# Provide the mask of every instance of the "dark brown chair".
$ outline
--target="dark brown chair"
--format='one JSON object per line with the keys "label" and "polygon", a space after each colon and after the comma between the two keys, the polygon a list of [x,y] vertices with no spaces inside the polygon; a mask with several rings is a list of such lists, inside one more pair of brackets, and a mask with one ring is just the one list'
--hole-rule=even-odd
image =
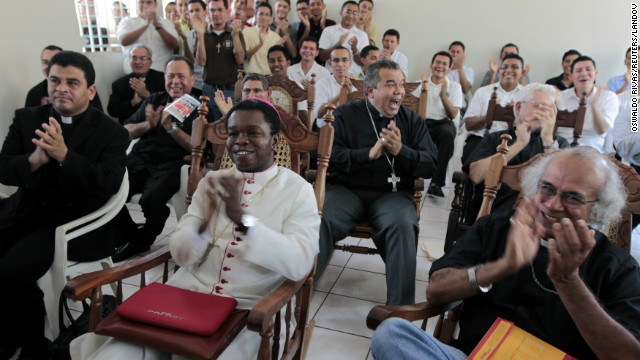
{"label": "dark brown chair", "polygon": [[[315,99],[315,74],[312,74],[311,85],[306,89],[301,88],[296,82],[285,76],[279,75],[271,75],[266,77],[271,91],[271,96],[270,101],[274,104],[284,109],[287,113],[298,115],[307,128],[311,129],[311,121]],[[242,96],[242,89],[243,69],[238,69],[238,79],[235,86],[234,92],[235,102],[241,101]],[[307,100],[307,109],[298,109],[298,103]]]}
{"label": "dark brown chair", "polygon": [[571,143],[571,147],[575,147],[579,145],[579,139],[581,136],[582,131],[586,112],[586,99],[587,95],[585,91],[579,103],[578,109],[574,111],[570,112],[566,110],[559,110],[557,113],[554,131],[554,135],[556,133],[558,127],[566,127],[573,128],[573,139]]}
{"label": "dark brown chair", "polygon": [[[271,93],[271,102],[276,105],[281,107],[287,112],[291,114],[296,114],[302,118],[301,110],[304,114],[304,122],[310,130],[311,126],[311,116],[313,109],[315,97],[315,74],[312,74],[311,85],[306,89],[301,88],[295,81],[291,80],[285,76],[277,75],[267,76]],[[298,109],[298,102],[307,101],[307,109]]]}
{"label": "dark brown chair", "polygon": [[[424,120],[426,117],[428,87],[428,81],[421,81],[423,82],[404,83],[405,95],[401,103],[419,114]],[[355,101],[362,100],[366,98],[364,90],[364,80],[348,79],[343,84],[340,91],[339,100],[338,99],[340,105]],[[421,87],[420,97],[417,97],[412,94],[418,87]],[[354,87],[358,90],[353,91],[352,87]]]}
{"label": "dark brown chair", "polygon": [[491,96],[489,102],[485,119],[485,130],[483,136],[486,136],[489,132],[491,128],[494,121],[506,122],[509,130],[514,126],[515,117],[514,110],[514,106],[512,105],[501,106],[501,105],[497,103],[497,86],[495,86]]}
{"label": "dark brown chair", "polygon": [[[427,302],[405,306],[376,306],[369,313],[367,319],[367,326],[371,329],[375,329],[381,322],[390,317],[399,317],[412,321],[423,320],[422,328],[425,329],[427,318],[439,316],[433,336],[446,344],[450,344],[458,318],[458,313],[461,308],[462,302],[458,301],[449,304],[437,305],[432,305]],[[620,220],[608,225],[605,231],[610,240],[628,252],[630,251],[632,224],[632,213],[640,213],[640,176],[632,167],[624,165],[612,156],[609,156],[619,169],[622,181],[627,191],[627,198],[626,205],[622,212]],[[515,190],[521,190],[520,182],[524,171],[528,166],[539,158],[550,154],[544,153],[537,155],[525,163],[513,166],[505,166],[503,160],[508,148],[506,144],[508,140],[503,137],[503,143],[499,146],[500,150],[493,157],[487,177],[482,209],[478,217],[486,215],[491,207],[492,202],[501,183],[505,184]]]}
{"label": "dark brown chair", "polygon": [[[213,336],[202,338],[208,348],[215,349],[216,358],[245,326],[250,330],[259,333],[261,342],[258,359],[272,359],[277,358],[281,345],[279,336],[281,323],[280,310],[286,306],[285,322],[286,336],[282,343],[283,359],[301,359],[308,329],[307,322],[315,268],[307,277],[299,281],[287,280],[277,289],[258,303],[250,310],[238,310],[230,317]],[[94,331],[101,319],[100,308],[102,301],[102,286],[117,281],[116,299],[119,305],[122,301],[122,280],[137,275],[141,275],[141,287],[146,285],[144,273],[164,263],[163,283],[167,281],[169,269],[168,261],[171,257],[168,245],[142,258],[111,269],[78,276],[67,283],[64,293],[69,299],[82,300],[91,297],[91,310],[90,331]],[[288,167],[292,170],[299,170],[299,154],[314,150],[318,151],[318,167],[314,188],[320,215],[324,200],[326,171],[328,166],[333,140],[333,128],[330,121],[319,133],[310,132],[296,116],[290,115],[283,117],[281,112],[281,133],[289,149]],[[199,108],[200,117],[193,123],[192,140],[192,167],[189,180],[189,202],[201,176],[201,164],[206,142],[219,145],[224,144],[226,137],[224,122],[218,121],[206,124],[206,106]],[[292,315],[295,319],[296,327],[290,330]],[[189,357],[193,355],[188,351],[180,354]],[[158,344],[158,348],[162,350],[162,344]]]}

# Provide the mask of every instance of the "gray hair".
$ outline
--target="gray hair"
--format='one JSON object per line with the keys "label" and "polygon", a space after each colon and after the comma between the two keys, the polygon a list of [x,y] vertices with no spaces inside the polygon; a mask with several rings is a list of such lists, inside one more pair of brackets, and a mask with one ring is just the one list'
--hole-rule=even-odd
{"label": "gray hair", "polygon": [[521,187],[523,192],[527,197],[531,198],[538,192],[538,184],[551,160],[561,154],[569,154],[570,157],[580,161],[580,158],[585,159],[591,159],[598,158],[604,160],[608,168],[607,175],[605,182],[598,194],[598,201],[593,205],[590,219],[585,219],[590,223],[596,225],[605,225],[620,217],[621,210],[625,207],[627,196],[626,190],[619,175],[618,167],[606,156],[591,147],[585,146],[577,147],[558,151],[551,155],[543,157],[529,166],[522,174]]}
{"label": "gray hair", "polygon": [[244,88],[244,84],[248,81],[252,80],[253,81],[260,81],[262,84],[264,92],[265,90],[266,92],[269,88],[269,84],[267,79],[265,75],[255,73],[252,73],[245,75],[242,81],[242,88]]}
{"label": "gray hair", "polygon": [[[556,90],[550,85],[543,84],[539,83],[530,83],[521,89],[518,93],[515,98],[515,103],[525,103],[531,100],[536,92],[541,92],[550,97],[551,97],[552,101],[555,99],[556,94]],[[518,116],[515,113],[516,110],[514,105],[514,115]]]}
{"label": "gray hair", "polygon": [[138,48],[144,48],[148,53],[149,58],[152,58],[152,50],[147,46],[141,43],[136,43],[138,44],[134,44],[129,50],[129,58],[131,58],[134,50]]}
{"label": "gray hair", "polygon": [[395,62],[391,60],[378,60],[369,66],[366,72],[364,83],[365,94],[366,92],[366,88],[371,87],[375,89],[380,81],[380,77],[379,75],[380,69],[400,70],[399,65]]}

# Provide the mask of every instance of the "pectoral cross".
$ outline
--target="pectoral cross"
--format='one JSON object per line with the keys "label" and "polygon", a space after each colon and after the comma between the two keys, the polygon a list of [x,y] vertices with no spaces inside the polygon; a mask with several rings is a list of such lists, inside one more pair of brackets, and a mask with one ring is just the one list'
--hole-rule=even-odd
{"label": "pectoral cross", "polygon": [[217,52],[220,53],[221,45],[219,42],[216,46],[217,48]]}
{"label": "pectoral cross", "polygon": [[400,177],[397,177],[394,172],[392,172],[390,177],[386,180],[390,183],[392,183],[392,190],[393,192],[397,192],[397,186],[396,184],[400,181]]}

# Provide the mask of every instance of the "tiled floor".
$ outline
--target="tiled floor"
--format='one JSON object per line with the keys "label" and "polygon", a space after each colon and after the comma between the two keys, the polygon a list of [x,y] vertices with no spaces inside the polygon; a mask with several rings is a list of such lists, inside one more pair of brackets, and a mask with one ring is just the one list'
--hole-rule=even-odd
{"label": "tiled floor", "polygon": [[[335,251],[327,268],[315,284],[310,310],[310,319],[316,321],[306,360],[323,359],[372,359],[369,349],[372,332],[365,324],[367,314],[373,306],[384,303],[386,298],[385,272],[384,264],[379,256],[354,254]],[[418,250],[416,280],[416,302],[424,302],[429,270],[431,264],[422,248],[427,248],[432,256],[437,257],[442,256],[448,211],[448,198],[424,197],[421,213],[420,226],[420,246]],[[168,221],[163,232],[151,249],[154,250],[167,244],[176,224],[176,220],[172,210],[172,215]],[[139,286],[139,278],[125,280],[124,292],[125,297],[136,291]],[[634,248],[632,252],[640,262],[640,228],[634,234]],[[128,205],[133,218],[141,223],[144,219],[138,205]],[[372,241],[367,239],[346,238],[346,243],[373,246]],[[146,273],[147,282],[160,281],[161,269]],[[105,293],[109,293],[110,289],[104,288]],[[449,190],[444,187],[445,196]]]}

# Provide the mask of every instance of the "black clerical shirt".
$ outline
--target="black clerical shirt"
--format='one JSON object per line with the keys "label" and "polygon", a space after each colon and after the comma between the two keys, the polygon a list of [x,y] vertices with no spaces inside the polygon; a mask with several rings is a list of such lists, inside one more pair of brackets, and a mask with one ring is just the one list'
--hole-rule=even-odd
{"label": "black clerical shirt", "polygon": [[[359,190],[382,191],[387,192],[392,190],[392,185],[388,180],[392,171],[390,164],[384,154],[374,160],[369,160],[369,151],[375,144],[377,140],[377,134],[390,123],[391,119],[383,117],[367,99],[340,106],[334,113],[335,117],[335,134],[328,178],[330,183],[343,185],[351,189]],[[413,191],[413,181],[415,177],[430,178],[435,170],[437,161],[437,149],[431,139],[424,121],[419,115],[405,106],[401,107],[394,120],[401,133],[401,138],[403,145],[400,152],[395,157],[389,154],[389,160],[395,159],[394,166],[396,176],[400,176],[400,181],[397,186],[398,190]],[[372,122],[365,106],[369,107],[376,129],[373,128]]]}

